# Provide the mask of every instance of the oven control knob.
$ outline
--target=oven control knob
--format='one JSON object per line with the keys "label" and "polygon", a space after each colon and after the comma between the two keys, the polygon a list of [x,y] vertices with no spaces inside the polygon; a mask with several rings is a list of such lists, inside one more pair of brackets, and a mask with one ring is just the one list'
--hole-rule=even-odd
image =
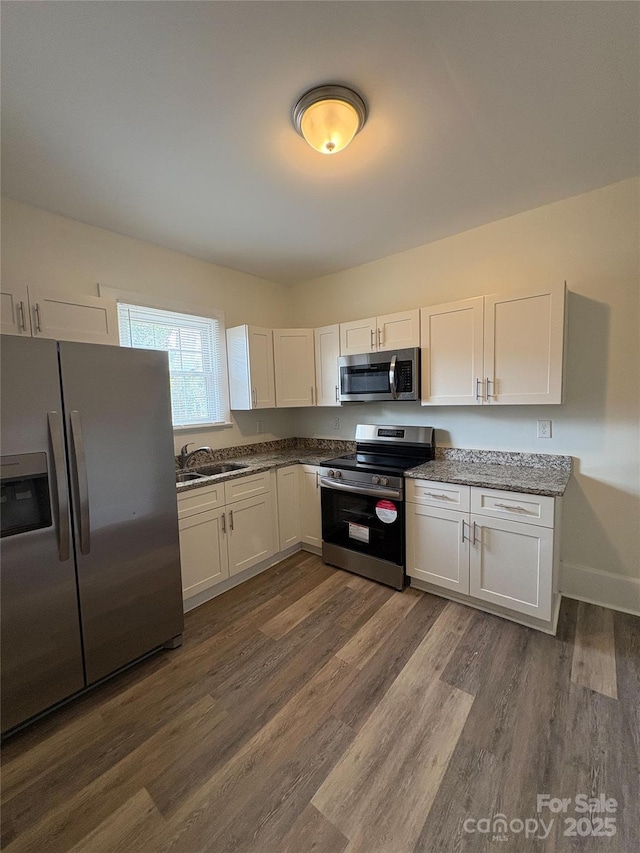
{"label": "oven control knob", "polygon": [[338,479],[342,478],[342,473],[340,470],[336,470],[335,475],[336,478]]}
{"label": "oven control knob", "polygon": [[376,475],[375,475],[373,476],[372,477],[372,484],[376,485],[380,484],[380,477]]}
{"label": "oven control knob", "polygon": [[329,469],[327,473],[327,475],[330,479],[331,478],[335,477],[335,472],[333,469]]}
{"label": "oven control knob", "polygon": [[384,486],[388,486],[389,485],[389,481],[387,477],[382,477],[380,480],[380,484]]}

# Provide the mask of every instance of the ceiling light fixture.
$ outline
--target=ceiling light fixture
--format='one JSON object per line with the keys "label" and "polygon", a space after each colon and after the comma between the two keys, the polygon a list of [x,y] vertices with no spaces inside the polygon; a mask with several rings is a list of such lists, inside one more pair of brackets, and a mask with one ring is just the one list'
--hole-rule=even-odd
{"label": "ceiling light fixture", "polygon": [[367,107],[361,96],[351,89],[337,85],[325,85],[309,90],[296,103],[292,112],[292,121],[298,133],[317,151],[324,154],[334,154],[345,148],[365,124],[367,116]]}

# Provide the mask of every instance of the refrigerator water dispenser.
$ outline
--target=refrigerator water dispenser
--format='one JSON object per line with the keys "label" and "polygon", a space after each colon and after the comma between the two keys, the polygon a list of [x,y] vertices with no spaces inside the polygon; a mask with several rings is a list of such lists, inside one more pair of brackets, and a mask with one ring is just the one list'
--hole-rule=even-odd
{"label": "refrigerator water dispenser", "polygon": [[52,523],[46,454],[45,452],[0,457],[0,534],[2,538],[42,528],[50,527]]}

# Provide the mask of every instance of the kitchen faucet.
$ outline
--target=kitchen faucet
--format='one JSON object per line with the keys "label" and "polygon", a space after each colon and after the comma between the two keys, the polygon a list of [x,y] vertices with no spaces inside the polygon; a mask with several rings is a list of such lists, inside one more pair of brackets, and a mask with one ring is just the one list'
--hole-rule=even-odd
{"label": "kitchen faucet", "polygon": [[185,470],[190,460],[198,453],[202,451],[213,452],[211,447],[207,446],[200,447],[188,453],[188,447],[192,445],[192,443],[188,443],[181,448],[180,455],[180,467]]}

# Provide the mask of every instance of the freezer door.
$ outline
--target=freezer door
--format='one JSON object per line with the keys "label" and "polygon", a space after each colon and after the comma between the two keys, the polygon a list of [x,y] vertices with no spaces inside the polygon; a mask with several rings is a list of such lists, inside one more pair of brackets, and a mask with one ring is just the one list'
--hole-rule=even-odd
{"label": "freezer door", "polygon": [[174,454],[167,353],[81,343],[59,342],[59,346],[69,454],[79,591],[87,683],[96,681],[181,633],[183,624]]}
{"label": "freezer door", "polygon": [[1,704],[2,732],[10,729],[82,688],[84,681],[74,556],[69,537],[70,523],[57,346],[55,341],[7,336],[1,336],[1,390],[0,413],[2,441],[2,475],[1,600],[2,619],[1,638],[2,678]]}

